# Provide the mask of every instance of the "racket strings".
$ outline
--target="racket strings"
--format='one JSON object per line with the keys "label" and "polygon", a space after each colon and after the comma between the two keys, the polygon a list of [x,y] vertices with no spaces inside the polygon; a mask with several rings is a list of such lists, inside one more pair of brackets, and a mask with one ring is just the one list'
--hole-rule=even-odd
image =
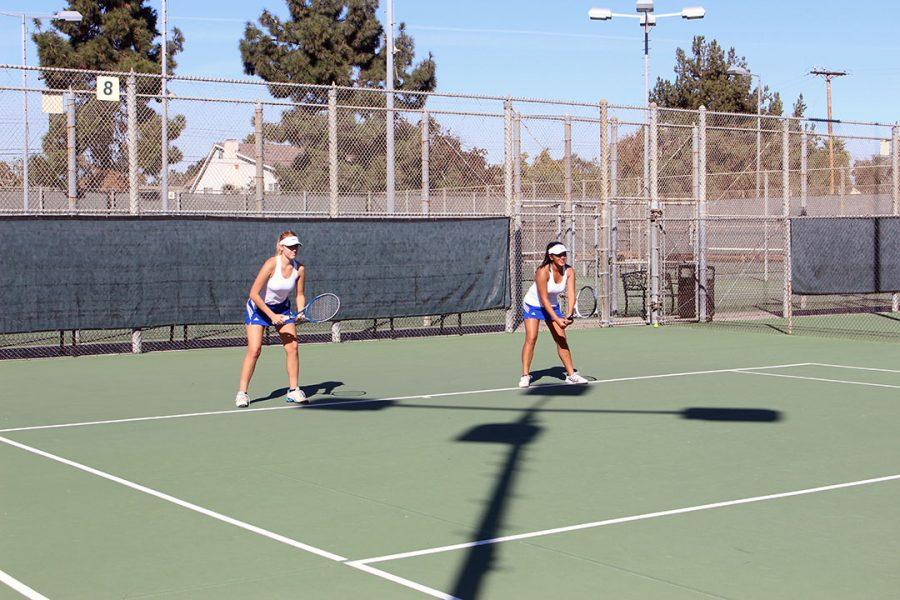
{"label": "racket strings", "polygon": [[594,290],[589,286],[585,286],[578,293],[576,301],[576,311],[580,317],[588,317],[593,316],[596,311],[597,305],[597,299]]}
{"label": "racket strings", "polygon": [[314,299],[309,305],[304,312],[306,317],[309,321],[325,321],[329,320],[335,316],[339,310],[340,306],[340,300],[335,294],[324,294]]}

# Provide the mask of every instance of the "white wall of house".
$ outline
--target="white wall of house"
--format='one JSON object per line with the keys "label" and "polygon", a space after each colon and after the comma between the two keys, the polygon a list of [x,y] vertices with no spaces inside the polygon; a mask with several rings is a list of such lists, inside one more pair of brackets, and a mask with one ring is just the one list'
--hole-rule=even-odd
{"label": "white wall of house", "polygon": [[[238,144],[237,140],[228,140],[220,147],[214,148],[212,156],[195,186],[195,190],[200,193],[220,193],[227,189],[250,191],[255,189],[256,165],[252,159],[240,156],[237,152]],[[263,169],[263,176],[265,191],[277,191],[277,180],[270,169]]]}

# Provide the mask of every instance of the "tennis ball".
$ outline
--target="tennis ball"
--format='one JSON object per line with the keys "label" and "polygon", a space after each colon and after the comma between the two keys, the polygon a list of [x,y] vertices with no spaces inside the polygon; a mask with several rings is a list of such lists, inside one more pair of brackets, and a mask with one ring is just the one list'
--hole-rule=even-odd
{"label": "tennis ball", "polygon": [[658,322],[654,322],[652,326],[655,328],[658,328],[659,327],[659,323]]}

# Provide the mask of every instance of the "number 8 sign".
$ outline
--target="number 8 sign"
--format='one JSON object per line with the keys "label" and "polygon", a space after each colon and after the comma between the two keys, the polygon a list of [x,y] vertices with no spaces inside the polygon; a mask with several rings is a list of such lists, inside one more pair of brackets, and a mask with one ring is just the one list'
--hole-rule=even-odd
{"label": "number 8 sign", "polygon": [[117,77],[105,76],[97,76],[96,98],[99,100],[118,102],[120,99],[120,91],[119,80]]}

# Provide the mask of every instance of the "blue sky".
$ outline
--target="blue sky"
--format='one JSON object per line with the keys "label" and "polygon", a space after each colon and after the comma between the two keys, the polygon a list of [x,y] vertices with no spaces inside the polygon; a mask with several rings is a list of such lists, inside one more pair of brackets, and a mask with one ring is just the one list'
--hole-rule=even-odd
{"label": "blue sky", "polygon": [[[395,0],[395,20],[406,22],[421,55],[431,51],[437,61],[439,90],[443,91],[596,101],[604,97],[612,103],[638,105],[642,97],[642,35],[636,21],[590,22],[586,15],[591,6],[611,7],[615,12],[634,12],[633,0],[585,1],[489,0]],[[651,82],[658,76],[671,78],[676,46],[687,47],[693,35],[700,34],[719,40],[724,47],[734,46],[770,87],[781,92],[788,109],[801,91],[808,103],[808,116],[825,117],[825,86],[822,79],[806,74],[813,66],[849,71],[849,75],[833,82],[834,118],[876,121],[892,123],[900,119],[900,109],[895,101],[900,94],[900,42],[897,38],[896,4],[882,0],[856,5],[842,1],[771,1],[741,2],[721,0],[656,0],[656,12],[675,12],[687,5],[702,4],[708,12],[704,21],[662,20],[651,34]],[[170,23],[186,33],[186,50],[179,57],[179,73],[225,77],[243,77],[238,47],[245,20],[255,20],[264,7],[281,14],[286,13],[283,0],[169,0]],[[20,63],[19,26],[15,18],[0,18],[0,63]],[[50,12],[63,8],[63,0],[1,0],[0,10]],[[29,43],[29,63],[36,64],[35,50]],[[150,3],[158,9],[159,0]]]}

